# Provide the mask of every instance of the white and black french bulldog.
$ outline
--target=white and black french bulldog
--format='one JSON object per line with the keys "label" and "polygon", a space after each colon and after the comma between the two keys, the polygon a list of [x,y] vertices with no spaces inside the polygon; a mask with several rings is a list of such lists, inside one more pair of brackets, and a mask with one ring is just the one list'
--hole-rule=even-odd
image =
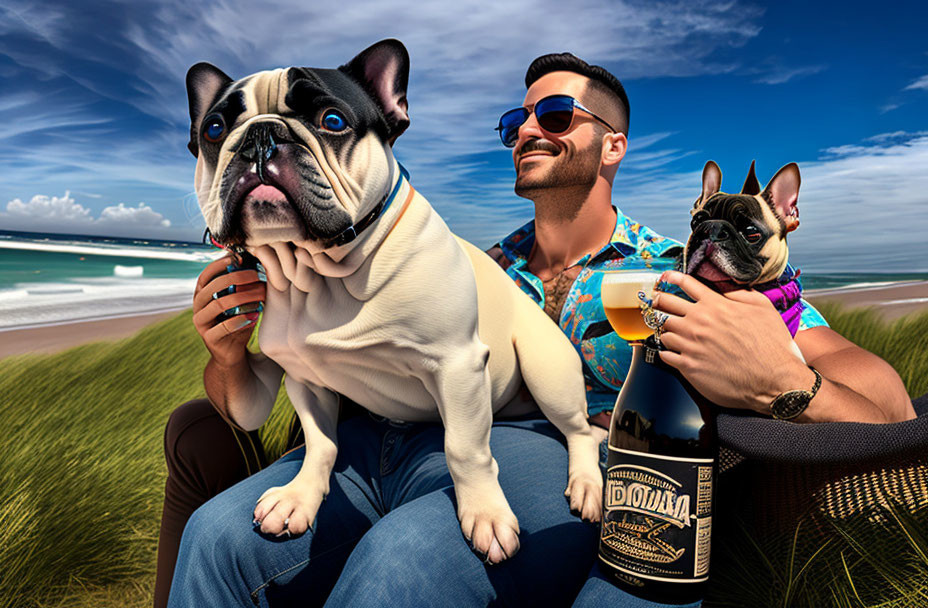
{"label": "white and black french bulldog", "polygon": [[380,416],[405,421],[441,421],[445,427],[445,453],[454,484],[462,533],[493,563],[513,555],[518,548],[518,523],[499,485],[489,442],[492,418],[517,396],[522,378],[545,415],[566,435],[569,457],[568,497],[572,508],[591,521],[600,517],[602,483],[596,444],[587,420],[580,356],[563,333],[483,251],[455,237],[427,201],[412,188],[393,155],[392,145],[409,124],[406,94],[409,61],[406,49],[397,40],[384,40],[337,69],[294,67],[262,72],[234,81],[209,63],[196,64],[186,75],[192,128],[189,148],[197,158],[195,184],[201,209],[214,240],[229,248],[243,248],[259,259],[267,273],[267,298],[259,335],[260,354],[250,355],[249,363],[267,391],[228,397],[251,411],[269,412],[285,372],[287,393],[296,408],[308,446],[304,464],[294,481],[265,492],[255,509],[264,533],[303,532],[310,526],[327,491],[337,449],[335,431],[340,393]]}
{"label": "white and black french bulldog", "polygon": [[797,165],[793,162],[781,168],[762,191],[755,174],[755,163],[752,163],[740,194],[720,193],[721,172],[717,164],[710,160],[705,165],[702,176],[702,191],[691,212],[691,234],[684,249],[683,266],[685,272],[696,277],[719,292],[751,287],[773,281],[780,277],[786,267],[788,259],[787,234],[799,226],[799,216],[797,202],[800,183],[800,173]]}

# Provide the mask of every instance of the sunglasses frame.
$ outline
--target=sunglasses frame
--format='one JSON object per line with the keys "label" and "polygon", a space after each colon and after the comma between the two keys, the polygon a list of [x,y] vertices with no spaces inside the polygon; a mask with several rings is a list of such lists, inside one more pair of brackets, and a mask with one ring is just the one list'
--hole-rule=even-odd
{"label": "sunglasses frame", "polygon": [[[525,122],[531,114],[535,114],[538,123],[540,128],[550,133],[557,134],[567,132],[573,124],[573,120],[576,109],[582,110],[609,128],[610,132],[618,132],[609,123],[594,113],[584,106],[575,98],[569,95],[563,94],[554,94],[545,97],[537,101],[533,106],[531,111],[524,107],[514,108],[503,113],[500,118],[498,125],[494,130],[499,132],[500,139],[504,146],[508,148],[513,148],[517,139],[508,144],[504,137],[504,131],[508,128],[503,126],[503,120],[508,116],[521,112],[523,116],[521,122],[514,126],[516,133]],[[566,127],[562,130],[558,131],[545,128],[541,123],[544,112],[541,116],[537,112],[538,107],[546,102],[554,99],[561,99],[569,101],[571,106],[571,118]]]}

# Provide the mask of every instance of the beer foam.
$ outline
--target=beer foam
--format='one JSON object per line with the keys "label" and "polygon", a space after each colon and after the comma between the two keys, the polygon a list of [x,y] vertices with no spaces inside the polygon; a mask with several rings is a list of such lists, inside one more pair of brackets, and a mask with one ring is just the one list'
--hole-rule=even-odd
{"label": "beer foam", "polygon": [[603,278],[601,293],[603,306],[610,308],[639,308],[638,292],[642,291],[650,296],[653,292],[661,273],[653,272],[614,272],[606,274]]}

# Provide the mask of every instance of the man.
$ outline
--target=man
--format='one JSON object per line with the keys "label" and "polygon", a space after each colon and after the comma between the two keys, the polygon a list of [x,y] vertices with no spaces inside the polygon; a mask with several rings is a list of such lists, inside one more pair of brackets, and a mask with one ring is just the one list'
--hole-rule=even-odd
{"label": "man", "polygon": [[[598,529],[570,513],[561,493],[566,481],[566,451],[551,424],[535,416],[494,423],[490,446],[499,464],[500,483],[522,527],[520,553],[498,565],[488,566],[470,550],[458,527],[450,481],[440,448],[442,429],[437,425],[391,423],[360,416],[339,423],[339,453],[329,497],[319,510],[316,529],[288,541],[269,539],[245,528],[256,499],[266,488],[291,478],[302,462],[302,451],[294,452],[214,498],[195,513],[184,532],[170,605],[261,605],[290,603],[343,605],[478,606],[497,601],[506,604],[569,605],[594,563]],[[604,426],[625,370],[620,355],[602,340],[621,341],[594,324],[604,321],[597,289],[581,274],[608,259],[638,253],[657,256],[680,246],[627,219],[611,205],[611,186],[627,147],[628,102],[620,83],[609,73],[567,54],[540,57],[529,67],[524,110],[510,115],[503,142],[513,144],[517,194],[535,201],[535,219],[489,251],[511,277],[556,320],[584,355],[588,400],[593,421]],[[694,304],[662,295],[658,307],[681,317],[668,324],[665,336],[673,346],[667,360],[709,396],[727,406],[758,409],[771,392],[806,387],[805,371],[786,363],[790,344],[767,340],[771,322],[783,323],[769,302],[747,294],[720,296],[703,292],[686,277],[668,276],[695,299]],[[810,307],[797,343],[828,379],[809,414],[817,419],[902,419],[912,414],[900,380],[887,364],[835,336]],[[197,289],[195,321],[213,356],[205,376],[208,395],[222,395],[215,383],[242,357],[250,323],[230,333],[215,330],[215,311],[206,310],[214,272],[207,269]],[[569,96],[571,105],[568,123],[541,128],[535,109],[552,96]],[[593,581],[583,591],[583,603],[606,602],[635,606],[635,599],[608,585]],[[716,348],[712,363],[719,378],[705,372],[707,342]],[[771,360],[783,363],[786,369],[774,379],[765,377]],[[375,450],[380,469],[367,471],[365,453]],[[256,301],[264,297],[259,286],[242,300]],[[719,368],[718,359],[724,355],[738,361]],[[725,320],[709,318],[721,311]]]}
{"label": "man", "polygon": [[[723,297],[690,277],[674,272],[664,277],[697,301],[693,304],[668,293],[657,296],[654,307],[677,316],[668,320],[661,340],[672,352],[662,358],[675,367],[703,394],[719,405],[770,414],[770,404],[781,392],[813,386],[812,365],[824,375],[821,389],[797,422],[833,421],[890,422],[915,416],[899,375],[881,359],[849,342],[824,324],[824,320],[809,306],[796,340],[808,366],[792,355],[788,332],[779,331],[783,322],[767,298],[753,290],[734,291]],[[526,256],[527,270],[544,284],[544,306],[556,322],[568,285],[578,274],[589,254],[607,254],[603,246],[618,239],[611,227],[637,226],[639,251],[667,251],[650,232],[624,217],[611,206],[611,184],[627,148],[628,104],[620,84],[608,72],[565,54],[538,58],[529,69],[524,107],[531,110],[537,101],[556,94],[573,95],[605,120],[590,119],[556,135],[543,129],[531,113],[519,129],[512,153],[517,173],[515,192],[535,202],[534,238]],[[608,85],[581,75],[585,73],[616,82],[614,98],[610,104]],[[506,267],[510,262],[501,260],[502,248],[496,247],[488,252]],[[522,251],[526,251],[525,228],[520,233]]]}

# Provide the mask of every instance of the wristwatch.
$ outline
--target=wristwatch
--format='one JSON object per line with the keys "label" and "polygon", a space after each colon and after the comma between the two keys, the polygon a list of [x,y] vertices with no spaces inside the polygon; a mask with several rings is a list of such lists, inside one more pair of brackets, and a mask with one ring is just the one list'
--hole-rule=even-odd
{"label": "wristwatch", "polygon": [[814,368],[809,366],[815,375],[815,380],[814,384],[810,390],[795,390],[783,392],[774,399],[770,406],[771,412],[774,418],[781,420],[791,420],[803,413],[820,388],[822,383],[822,375]]}

